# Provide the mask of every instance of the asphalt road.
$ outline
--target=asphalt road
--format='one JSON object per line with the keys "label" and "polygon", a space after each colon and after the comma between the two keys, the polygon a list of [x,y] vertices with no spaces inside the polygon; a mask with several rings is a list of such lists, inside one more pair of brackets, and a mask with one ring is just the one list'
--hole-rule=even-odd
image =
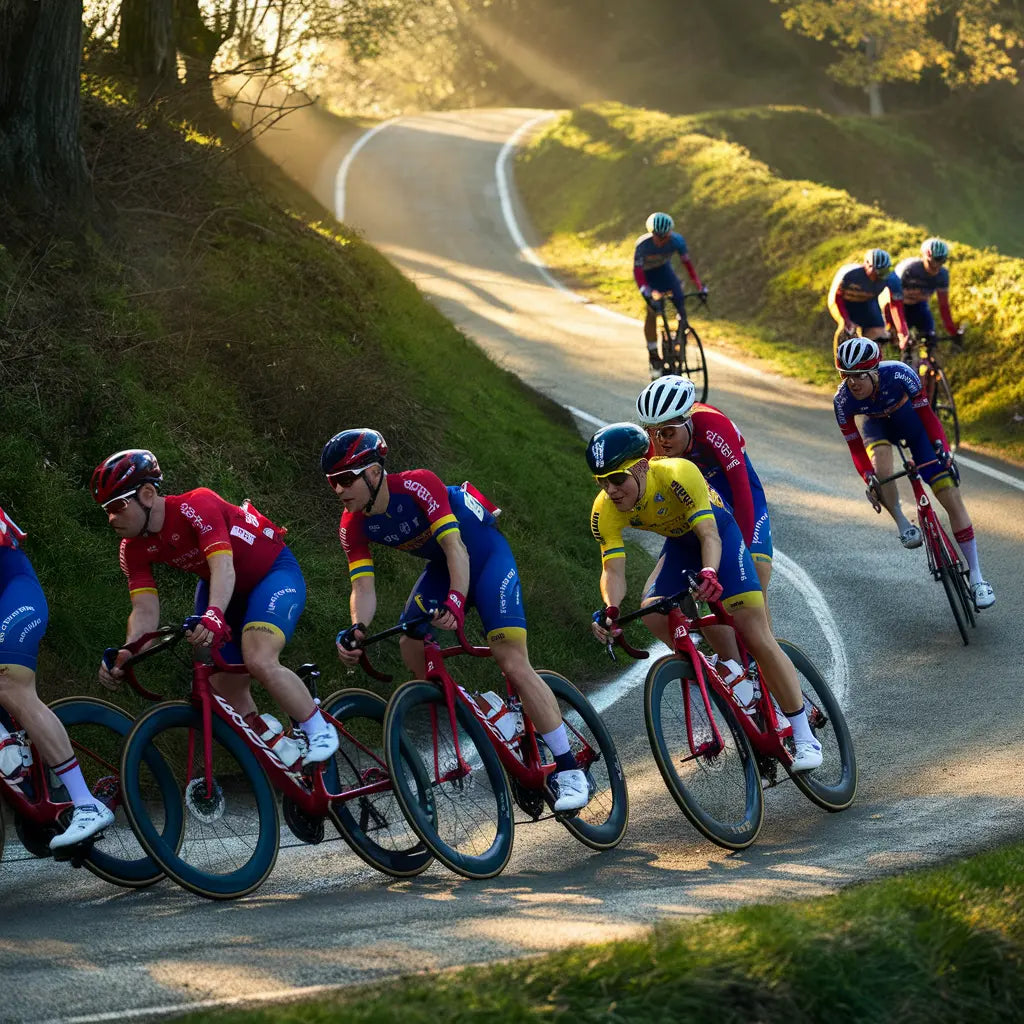
{"label": "asphalt road", "polygon": [[[648,748],[641,714],[642,670],[588,688],[607,716],[623,758],[631,797],[631,826],[618,850],[595,855],[550,821],[519,828],[512,860],[502,877],[484,884],[464,881],[435,866],[419,879],[395,884],[366,868],[341,842],[284,849],[271,879],[252,898],[210,905],[165,882],[142,893],[119,892],[84,872],[19,856],[11,845],[0,873],[0,971],[4,991],[0,1022],[148,1019],[209,1001],[271,997],[317,986],[354,983],[405,972],[539,952],[571,943],[631,935],[659,918],[683,919],[748,902],[825,893],[852,882],[982,848],[1020,835],[1024,819],[1018,622],[1023,611],[1018,582],[1024,538],[1024,491],[967,467],[962,482],[997,605],[982,615],[969,648],[962,648],[941,589],[926,579],[923,553],[903,551],[892,527],[865,504],[825,392],[775,377],[756,365],[712,358],[710,398],[740,425],[769,496],[779,557],[770,596],[777,633],[799,640],[836,679],[857,745],[861,774],[859,798],[847,813],[827,816],[787,784],[767,793],[766,824],[754,848],[732,856],[699,839],[666,793]],[[513,196],[503,197],[495,167],[508,137],[539,112],[508,110],[421,115],[390,124],[359,148],[340,190],[323,164],[296,174],[325,202],[344,198],[346,220],[360,229],[499,362],[545,393],[585,414],[580,421],[626,419],[647,372],[640,327],[595,312],[554,288],[521,253],[508,228],[507,211],[530,236]],[[711,353],[724,351],[724,341],[707,338]],[[1001,465],[1019,481],[1024,472]]]}

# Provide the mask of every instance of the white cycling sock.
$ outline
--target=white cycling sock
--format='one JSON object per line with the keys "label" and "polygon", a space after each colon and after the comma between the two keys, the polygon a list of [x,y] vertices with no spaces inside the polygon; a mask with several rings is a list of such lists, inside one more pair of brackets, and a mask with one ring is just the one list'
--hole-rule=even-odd
{"label": "white cycling sock", "polygon": [[311,737],[320,733],[327,731],[328,724],[323,717],[318,707],[310,718],[300,723],[301,728],[307,737]]}
{"label": "white cycling sock", "polygon": [[793,729],[793,736],[795,741],[811,741],[817,743],[816,738],[810,728],[806,713],[806,708],[802,707],[799,712],[785,713],[787,718]]}
{"label": "white cycling sock", "polygon": [[977,545],[976,540],[973,536],[970,540],[958,540],[958,544],[967,562],[970,572],[970,582],[972,585],[976,583],[981,582],[983,578],[980,567],[980,563],[977,551]]}
{"label": "white cycling sock", "polygon": [[73,756],[67,760],[52,767],[53,771],[64,785],[72,801],[76,807],[86,805],[97,805],[97,798],[93,795],[88,786],[76,757]]}

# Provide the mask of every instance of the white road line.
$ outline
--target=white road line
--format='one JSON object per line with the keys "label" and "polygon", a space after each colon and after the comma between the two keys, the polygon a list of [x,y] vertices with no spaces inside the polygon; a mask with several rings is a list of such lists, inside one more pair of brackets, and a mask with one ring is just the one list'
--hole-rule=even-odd
{"label": "white road line", "polygon": [[982,473],[1024,492],[1024,481],[1011,475],[970,458],[959,452],[956,455],[956,463]]}
{"label": "white road line", "polygon": [[398,118],[392,118],[379,123],[359,137],[344,157],[336,173],[335,182],[335,215],[336,219],[343,222],[345,218],[347,193],[347,177],[352,164],[355,158],[364,146],[377,134],[398,120]]}

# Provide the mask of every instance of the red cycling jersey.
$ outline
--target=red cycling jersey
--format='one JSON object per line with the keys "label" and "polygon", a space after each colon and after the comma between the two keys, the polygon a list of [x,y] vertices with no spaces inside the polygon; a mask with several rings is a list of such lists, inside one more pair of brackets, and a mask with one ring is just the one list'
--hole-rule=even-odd
{"label": "red cycling jersey", "polygon": [[17,548],[23,542],[27,535],[6,514],[0,507],[0,547],[8,547]]}
{"label": "red cycling jersey", "polygon": [[130,594],[157,590],[151,566],[157,563],[167,564],[208,580],[210,575],[208,559],[219,554],[231,555],[236,576],[235,593],[248,593],[265,577],[284,546],[283,531],[245,501],[241,507],[231,504],[210,489],[199,488],[180,495],[166,496],[164,521],[158,533],[121,540],[120,564],[127,577]]}

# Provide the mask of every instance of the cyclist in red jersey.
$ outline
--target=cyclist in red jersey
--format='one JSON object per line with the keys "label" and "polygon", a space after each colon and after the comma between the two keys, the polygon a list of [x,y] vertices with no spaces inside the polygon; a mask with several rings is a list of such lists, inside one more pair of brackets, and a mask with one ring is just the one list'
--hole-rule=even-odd
{"label": "cyclist in red jersey", "polygon": [[[0,508],[0,708],[14,715],[20,727],[26,731],[45,762],[65,787],[75,810],[65,830],[51,839],[49,844],[51,851],[83,842],[114,822],[114,814],[90,791],[66,731],[58,716],[39,698],[36,688],[36,672],[39,644],[45,632],[48,620],[48,605],[34,570],[22,547],[26,535]],[[14,787],[20,785],[25,773],[22,742],[10,733],[0,716],[0,779]]]}
{"label": "cyclist in red jersey", "polygon": [[[226,661],[244,663],[251,677],[261,683],[286,713],[299,723],[309,745],[304,764],[324,762],[338,750],[337,730],[324,719],[300,678],[279,662],[280,653],[291,636],[305,603],[306,587],[298,565],[282,538],[283,532],[246,502],[237,507],[204,487],[178,495],[159,495],[162,472],[153,453],[135,449],[116,453],[102,462],[93,473],[90,490],[121,540],[120,561],[128,580],[132,609],[128,623],[127,644],[158,627],[160,616],[158,590],[151,566],[159,562],[198,576],[195,611],[201,616],[199,625],[187,635],[193,646],[221,645]],[[256,712],[246,677],[219,673],[213,676],[215,689],[244,717]],[[121,650],[112,669],[101,663],[99,678],[108,687],[116,686],[127,651]],[[241,640],[232,643],[233,631]]]}

